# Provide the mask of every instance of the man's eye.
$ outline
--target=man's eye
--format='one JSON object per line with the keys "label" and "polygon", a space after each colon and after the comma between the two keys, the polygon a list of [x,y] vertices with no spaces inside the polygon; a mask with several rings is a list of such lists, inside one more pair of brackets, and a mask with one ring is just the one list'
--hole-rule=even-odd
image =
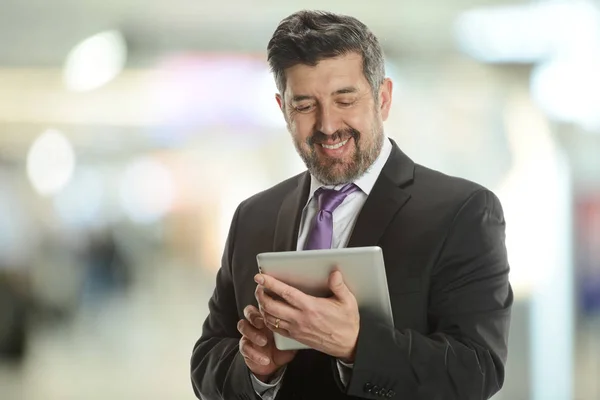
{"label": "man's eye", "polygon": [[338,101],[338,104],[343,107],[348,107],[353,105],[354,103],[353,101],[349,102],[346,102]]}
{"label": "man's eye", "polygon": [[301,112],[307,112],[311,110],[312,108],[312,106],[310,105],[307,105],[303,106],[299,106],[295,107],[296,111]]}

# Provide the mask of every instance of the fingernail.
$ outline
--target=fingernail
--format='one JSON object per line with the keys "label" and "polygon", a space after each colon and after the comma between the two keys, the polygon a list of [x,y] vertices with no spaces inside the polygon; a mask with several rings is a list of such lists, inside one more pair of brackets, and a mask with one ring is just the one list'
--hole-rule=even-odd
{"label": "fingernail", "polygon": [[262,285],[264,282],[264,278],[261,274],[257,274],[254,279],[256,283],[257,283]]}
{"label": "fingernail", "polygon": [[267,344],[267,340],[263,337],[259,337],[261,338],[258,338],[258,344],[261,346],[265,346]]}
{"label": "fingernail", "polygon": [[262,357],[260,359],[260,364],[263,365],[267,365],[271,362],[270,361],[268,358]]}

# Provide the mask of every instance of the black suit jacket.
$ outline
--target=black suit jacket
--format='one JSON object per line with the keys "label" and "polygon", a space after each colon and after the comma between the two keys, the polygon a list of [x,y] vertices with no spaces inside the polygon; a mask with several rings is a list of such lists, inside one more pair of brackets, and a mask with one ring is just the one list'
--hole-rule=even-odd
{"label": "black suit jacket", "polygon": [[[367,315],[361,315],[355,363],[350,382],[345,389],[340,385],[334,358],[314,350],[301,350],[289,365],[277,399],[309,399],[390,398],[412,400],[488,399],[502,387],[506,360],[512,292],[508,279],[509,268],[505,246],[505,223],[501,206],[495,195],[477,184],[442,174],[414,163],[392,141],[393,150],[361,211],[347,247],[379,245],[383,250],[394,318],[395,329],[389,328]],[[250,304],[256,305],[254,276],[257,272],[256,255],[261,252],[292,250],[296,248],[301,212],[307,200],[311,176],[306,171],[242,202],[235,212],[213,294],[201,337],[194,347],[191,363],[191,375],[195,395],[204,400],[258,398],[254,392],[248,370],[238,350],[239,334],[235,326],[243,317],[243,309]]]}

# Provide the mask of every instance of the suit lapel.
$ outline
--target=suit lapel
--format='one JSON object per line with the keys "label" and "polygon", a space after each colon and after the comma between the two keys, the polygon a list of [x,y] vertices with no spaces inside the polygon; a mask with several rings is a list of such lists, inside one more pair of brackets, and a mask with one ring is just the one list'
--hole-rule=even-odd
{"label": "suit lapel", "polygon": [[391,154],[366,201],[359,215],[347,247],[374,246],[378,244],[386,229],[393,218],[402,208],[410,198],[410,194],[402,188],[413,181],[414,173],[414,162],[401,151],[393,140],[391,140],[393,147]]}
{"label": "suit lapel", "polygon": [[297,187],[286,196],[282,203],[278,215],[275,230],[273,248],[273,252],[289,251],[296,250],[297,244],[298,234],[302,211],[308,199],[310,184],[310,174],[306,172],[299,177]]}

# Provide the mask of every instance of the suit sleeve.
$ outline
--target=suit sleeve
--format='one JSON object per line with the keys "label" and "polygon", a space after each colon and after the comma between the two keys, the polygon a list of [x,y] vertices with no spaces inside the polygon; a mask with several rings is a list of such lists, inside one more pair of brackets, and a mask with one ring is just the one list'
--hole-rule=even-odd
{"label": "suit sleeve", "polygon": [[243,358],[239,352],[239,341],[241,336],[237,330],[238,316],[234,288],[232,278],[231,266],[234,250],[236,226],[241,206],[235,212],[227,239],[222,259],[222,264],[217,274],[215,289],[209,301],[209,314],[203,325],[201,336],[194,346],[191,362],[191,377],[193,389],[197,398],[206,400],[239,399],[256,399],[249,372]]}
{"label": "suit sleeve", "polygon": [[409,329],[395,329],[362,315],[354,368],[347,393],[354,396],[372,399],[391,398],[406,398],[422,400],[444,399],[477,400],[488,399],[503,386],[510,318],[513,295],[508,279],[509,269],[505,245],[505,222],[500,202],[491,191],[482,190],[470,196],[457,213],[432,270],[428,308],[429,336]]}

